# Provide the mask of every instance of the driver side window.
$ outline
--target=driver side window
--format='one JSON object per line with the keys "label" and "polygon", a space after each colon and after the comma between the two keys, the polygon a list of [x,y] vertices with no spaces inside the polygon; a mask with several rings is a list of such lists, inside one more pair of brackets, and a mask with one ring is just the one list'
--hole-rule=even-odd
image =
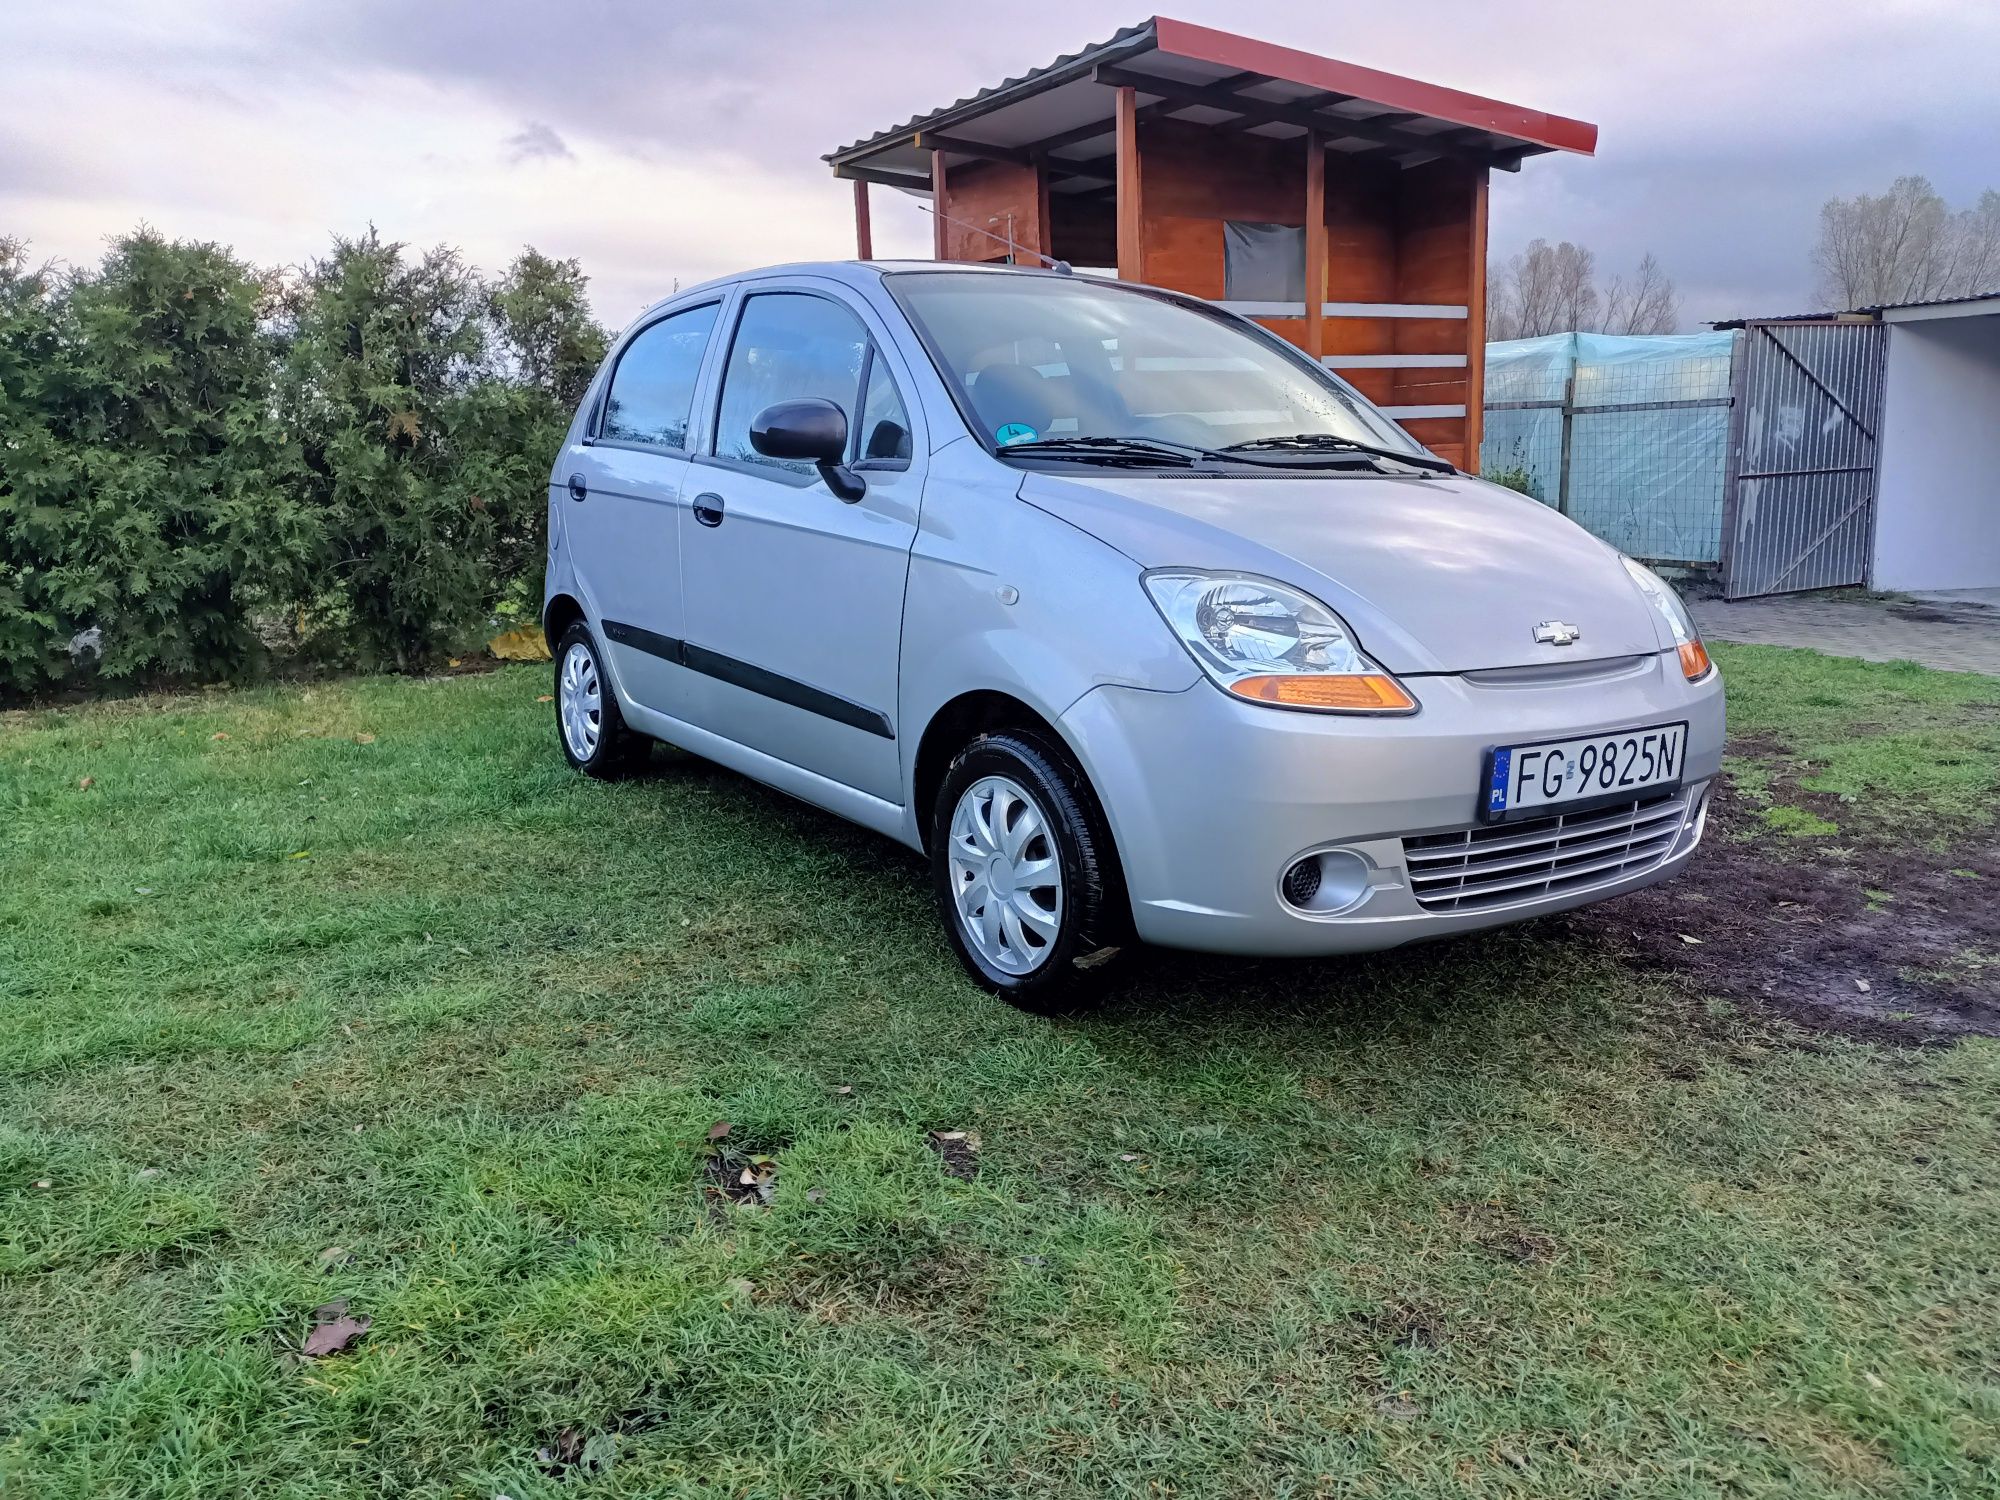
{"label": "driver side window", "polygon": [[772,403],[809,397],[821,397],[837,404],[848,418],[851,433],[862,419],[862,382],[871,342],[865,328],[849,310],[823,296],[775,291],[747,298],[732,341],[721,389],[714,451],[718,458],[780,470],[802,485],[817,479],[815,466],[807,461],[774,459],[758,453],[750,442],[750,428],[756,416]]}

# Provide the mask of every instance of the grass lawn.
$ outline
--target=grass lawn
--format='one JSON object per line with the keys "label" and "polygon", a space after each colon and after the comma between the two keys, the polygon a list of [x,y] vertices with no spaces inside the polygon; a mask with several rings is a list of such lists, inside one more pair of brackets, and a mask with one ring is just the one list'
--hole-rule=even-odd
{"label": "grass lawn", "polygon": [[[1280,965],[1141,954],[1094,1018],[1040,1022],[974,992],[950,962],[917,862],[892,846],[699,762],[662,755],[646,778],[606,787],[569,774],[556,751],[545,668],[474,678],[357,681],[0,718],[0,1493],[39,1496],[1666,1496],[2000,1496],[2000,1044],[1897,1050],[1799,1030],[1616,958],[1618,909],[1364,961]],[[1857,812],[1909,830],[1980,829],[2000,780],[1999,683],[1758,648],[1721,648],[1750,779],[1790,776],[1803,756]],[[372,1322],[345,1353],[301,1359],[319,1306]],[[766,1207],[720,1192],[747,1171],[774,1186]],[[1774,859],[1809,842],[1773,827]]]}

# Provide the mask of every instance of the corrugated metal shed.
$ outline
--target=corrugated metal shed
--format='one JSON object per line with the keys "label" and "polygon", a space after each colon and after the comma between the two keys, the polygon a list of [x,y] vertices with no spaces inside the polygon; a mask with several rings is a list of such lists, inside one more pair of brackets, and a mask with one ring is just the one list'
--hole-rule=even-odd
{"label": "corrugated metal shed", "polygon": [[1982,305],[2000,302],[2000,290],[1985,293],[1894,303],[1872,304],[1847,311],[1793,314],[1759,318],[1741,317],[1711,322],[1709,326],[1717,330],[1732,330],[1763,323],[1845,322],[1897,321],[1896,314],[1916,312],[1936,316],[1942,309],[1948,314],[1961,307],[1982,313],[1994,310]]}
{"label": "corrugated metal shed", "polygon": [[929,193],[934,151],[948,160],[1036,160],[1053,169],[1055,191],[1075,190],[1070,171],[1105,155],[1118,85],[1136,86],[1149,114],[1283,141],[1321,131],[1332,150],[1353,154],[1383,154],[1405,166],[1445,158],[1514,170],[1526,156],[1553,151],[1594,152],[1597,131],[1589,123],[1165,17],[1153,17],[1091,46],[843,146],[824,156],[839,176]]}

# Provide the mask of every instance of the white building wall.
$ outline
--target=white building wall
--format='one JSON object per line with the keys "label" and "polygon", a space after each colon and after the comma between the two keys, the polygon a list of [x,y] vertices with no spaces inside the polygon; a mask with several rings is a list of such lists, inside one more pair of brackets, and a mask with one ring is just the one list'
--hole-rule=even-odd
{"label": "white building wall", "polygon": [[2000,587],[2000,312],[1892,323],[1888,331],[1887,365],[1879,460],[1876,532],[1871,585],[1880,590],[1911,590]]}

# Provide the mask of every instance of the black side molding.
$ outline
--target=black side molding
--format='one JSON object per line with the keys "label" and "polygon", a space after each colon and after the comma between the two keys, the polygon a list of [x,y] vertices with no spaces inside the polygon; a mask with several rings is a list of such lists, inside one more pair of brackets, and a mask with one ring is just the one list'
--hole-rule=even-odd
{"label": "black side molding", "polygon": [[692,643],[661,635],[627,623],[603,620],[604,635],[610,640],[679,665],[695,672],[886,739],[895,739],[892,725],[885,714],[816,687]]}
{"label": "black side molding", "polygon": [[602,622],[604,633],[609,640],[678,664],[682,664],[682,642],[632,625],[607,619]]}

